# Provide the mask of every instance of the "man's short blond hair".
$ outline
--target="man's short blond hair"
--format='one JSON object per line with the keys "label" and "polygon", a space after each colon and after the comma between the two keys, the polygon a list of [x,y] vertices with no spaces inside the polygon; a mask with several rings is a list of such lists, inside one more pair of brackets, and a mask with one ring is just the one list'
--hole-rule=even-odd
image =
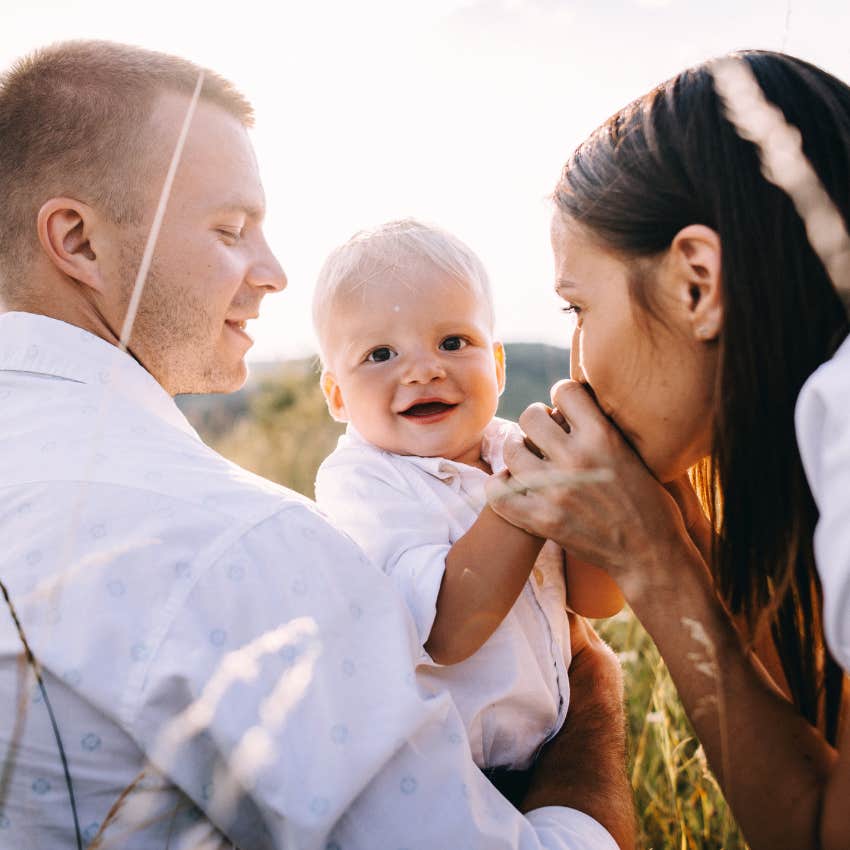
{"label": "man's short blond hair", "polygon": [[[59,43],[36,51],[20,59],[0,76],[0,221],[3,225],[0,243],[0,295],[9,294],[37,246],[36,219],[39,208],[51,197],[68,196],[92,205],[119,224],[136,224],[143,218],[144,202],[151,190],[151,164],[167,161],[170,151],[159,151],[148,129],[155,100],[165,92],[192,96],[201,68],[188,60],[131,46],[103,41],[75,41]],[[252,106],[226,79],[206,70],[201,99],[221,106],[248,127],[254,122]]]}
{"label": "man's short blond hair", "polygon": [[334,301],[338,296],[348,294],[375,281],[397,280],[400,285],[405,285],[414,274],[421,271],[423,264],[448,275],[461,285],[468,287],[487,304],[491,327],[494,322],[493,299],[488,275],[480,258],[460,239],[442,228],[409,218],[387,222],[372,229],[359,231],[346,242],[332,251],[320,271],[313,296],[313,321],[323,361],[326,354],[326,343]]}

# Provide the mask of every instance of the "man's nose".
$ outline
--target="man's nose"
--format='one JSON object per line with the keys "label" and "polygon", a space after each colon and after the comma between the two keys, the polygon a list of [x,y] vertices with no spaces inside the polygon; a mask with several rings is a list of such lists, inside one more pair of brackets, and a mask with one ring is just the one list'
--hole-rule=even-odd
{"label": "man's nose", "polygon": [[286,287],[288,282],[285,272],[263,237],[260,237],[257,255],[249,271],[248,282],[253,286],[265,289],[271,292],[280,292]]}

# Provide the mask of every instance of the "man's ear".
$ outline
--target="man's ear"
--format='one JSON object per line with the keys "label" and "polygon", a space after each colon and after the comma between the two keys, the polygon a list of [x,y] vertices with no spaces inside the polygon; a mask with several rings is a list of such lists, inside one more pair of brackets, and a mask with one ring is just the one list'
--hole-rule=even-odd
{"label": "man's ear", "polygon": [[339,422],[348,422],[348,417],[340,387],[332,373],[324,369],[321,375],[320,384],[330,413],[333,419]]}
{"label": "man's ear", "polygon": [[37,218],[37,233],[43,251],[57,269],[72,279],[99,291],[103,289],[100,269],[97,256],[91,241],[91,234],[96,218],[94,211],[89,205],[71,198],[55,197],[45,202],[40,209]]}
{"label": "man's ear", "polygon": [[722,273],[722,253],[719,235],[712,229],[703,225],[689,225],[677,233],[672,242],[669,253],[675,288],[681,305],[686,310],[686,320],[693,338],[699,341],[715,340],[721,333],[723,324]]}
{"label": "man's ear", "polygon": [[496,372],[498,387],[498,392],[500,397],[505,388],[506,378],[506,357],[504,347],[502,343],[497,341],[493,343],[494,358],[496,366]]}

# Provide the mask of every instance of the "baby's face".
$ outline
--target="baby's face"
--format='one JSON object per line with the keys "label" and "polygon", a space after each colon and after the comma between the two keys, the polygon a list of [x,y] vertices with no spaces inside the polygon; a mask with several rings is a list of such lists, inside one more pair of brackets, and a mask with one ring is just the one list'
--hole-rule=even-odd
{"label": "baby's face", "polygon": [[501,344],[493,341],[489,305],[470,287],[462,285],[446,274],[427,267],[417,273],[406,275],[404,279],[373,280],[354,292],[338,295],[332,305],[326,349],[327,366],[321,382],[333,417],[353,424],[363,437],[375,445],[398,454],[445,457],[474,465],[479,464],[482,433],[495,413],[504,381],[504,354]]}

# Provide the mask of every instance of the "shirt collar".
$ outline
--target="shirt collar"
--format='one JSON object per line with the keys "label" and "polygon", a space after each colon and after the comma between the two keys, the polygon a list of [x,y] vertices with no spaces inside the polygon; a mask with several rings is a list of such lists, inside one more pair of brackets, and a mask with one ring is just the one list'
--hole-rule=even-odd
{"label": "shirt collar", "polygon": [[106,341],[77,326],[45,316],[22,312],[8,312],[0,316],[0,371],[18,371],[51,376],[106,388],[191,436],[200,439],[195,430],[177,407],[173,399],[150,373],[128,354]]}
{"label": "shirt collar", "polygon": [[[463,480],[486,478],[486,473],[479,468],[460,462],[441,457],[428,457],[409,455],[401,455],[387,452],[419,468],[424,472],[458,489]],[[517,426],[495,417],[485,430],[482,446],[482,458],[490,464],[495,473],[504,467],[501,449],[508,428]],[[349,423],[346,429],[346,437],[352,444],[373,446]]]}

